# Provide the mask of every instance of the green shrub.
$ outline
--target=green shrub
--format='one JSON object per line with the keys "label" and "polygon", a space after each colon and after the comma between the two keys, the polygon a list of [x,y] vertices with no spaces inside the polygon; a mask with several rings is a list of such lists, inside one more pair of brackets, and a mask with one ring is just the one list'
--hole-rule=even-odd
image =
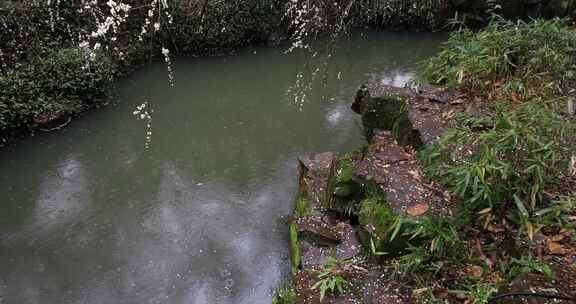
{"label": "green shrub", "polygon": [[0,75],[0,131],[16,128],[30,128],[36,126],[38,118],[53,116],[63,113],[67,114],[79,112],[83,109],[99,105],[108,96],[115,68],[107,58],[102,56],[87,66],[83,52],[77,49],[61,49],[37,58],[30,63],[8,71],[5,75]]}
{"label": "green shrub", "polygon": [[513,279],[525,273],[538,273],[543,275],[547,280],[551,280],[554,278],[554,274],[552,270],[549,265],[544,262],[539,261],[534,259],[530,256],[523,256],[519,259],[513,258],[508,265],[510,267],[509,271],[509,275],[511,279]]}
{"label": "green shrub", "polygon": [[438,271],[442,268],[444,260],[453,259],[459,259],[461,254],[466,251],[462,247],[457,225],[451,217],[441,218],[424,217],[416,220],[410,219],[404,219],[398,222],[397,227],[401,231],[403,237],[412,244],[407,245],[406,254],[397,259],[396,266],[400,271],[408,273],[417,271],[434,273]]}
{"label": "green shrub", "polygon": [[438,55],[425,63],[421,69],[422,80],[455,88],[465,89],[476,93],[491,94],[496,90],[504,94],[515,93],[524,96],[555,96],[567,92],[569,84],[576,80],[576,32],[569,28],[565,21],[557,19],[549,21],[539,20],[528,23],[521,21],[516,22],[500,20],[493,20],[488,27],[477,33],[467,30],[453,33]]}
{"label": "green shrub", "polygon": [[[528,235],[532,238],[534,230],[532,218],[536,216],[545,191],[559,182],[562,176],[568,172],[571,147],[568,140],[574,129],[574,124],[547,107],[541,100],[522,103],[510,111],[500,108],[491,120],[491,126],[481,131],[476,131],[468,127],[463,127],[449,131],[440,141],[436,147],[429,148],[423,152],[426,165],[426,172],[433,178],[439,179],[454,193],[465,199],[467,208],[492,216],[502,216],[509,215],[526,227]],[[508,210],[516,210],[512,214],[508,214]],[[501,210],[506,214],[497,214]]]}

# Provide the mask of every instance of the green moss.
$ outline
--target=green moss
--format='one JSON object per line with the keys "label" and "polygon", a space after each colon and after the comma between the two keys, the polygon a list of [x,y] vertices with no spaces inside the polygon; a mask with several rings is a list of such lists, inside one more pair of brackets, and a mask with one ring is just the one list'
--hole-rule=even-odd
{"label": "green moss", "polygon": [[382,97],[372,98],[368,98],[365,102],[362,112],[362,120],[366,138],[370,140],[373,135],[375,129],[378,129],[391,131],[395,139],[402,145],[406,145],[410,144],[419,148],[422,144],[418,135],[417,130],[415,130],[409,117],[409,110],[405,101],[399,96],[395,94],[391,94]]}
{"label": "green moss", "polygon": [[366,187],[365,193],[366,197],[361,203],[361,207],[359,213],[359,221],[362,228],[359,232],[360,239],[365,248],[373,255],[378,255],[397,256],[403,253],[408,246],[408,242],[402,234],[403,229],[401,217],[394,212],[387,203],[384,193],[374,185],[370,185]]}
{"label": "green moss", "polygon": [[367,100],[366,104],[363,108],[362,115],[362,121],[366,136],[369,140],[372,137],[374,129],[392,130],[397,119],[402,115],[405,104],[398,95],[389,95],[381,97],[371,98]]}
{"label": "green moss", "polygon": [[296,302],[296,295],[295,291],[291,288],[280,288],[282,289],[278,289],[273,299],[272,300],[272,304],[295,304]]}
{"label": "green moss", "polygon": [[339,163],[339,167],[337,171],[337,183],[347,183],[351,181],[353,176],[354,170],[354,165],[351,159],[345,158],[346,159],[342,159]]}
{"label": "green moss", "polygon": [[299,247],[298,236],[297,227],[295,223],[291,223],[290,226],[290,232],[291,252],[292,272],[295,273],[298,271],[301,260],[300,248]]}
{"label": "green moss", "polygon": [[310,204],[308,200],[302,196],[299,196],[297,200],[296,201],[295,210],[295,214],[300,217],[303,217],[307,215],[310,211]]}
{"label": "green moss", "polygon": [[385,201],[378,197],[370,197],[361,202],[361,209],[359,213],[359,220],[361,225],[372,225],[375,229],[374,234],[381,240],[387,239],[391,232],[391,228],[398,219],[398,215],[394,213]]}

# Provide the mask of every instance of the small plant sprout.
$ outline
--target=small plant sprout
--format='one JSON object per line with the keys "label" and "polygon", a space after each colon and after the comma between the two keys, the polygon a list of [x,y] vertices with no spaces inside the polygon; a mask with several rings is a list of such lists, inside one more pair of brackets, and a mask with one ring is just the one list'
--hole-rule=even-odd
{"label": "small plant sprout", "polygon": [[311,289],[315,290],[319,290],[320,302],[325,298],[326,292],[330,292],[332,295],[336,296],[344,293],[344,288],[347,283],[346,279],[341,276],[342,271],[342,267],[346,262],[338,260],[331,256],[326,259],[322,269],[318,272],[318,281],[313,285]]}

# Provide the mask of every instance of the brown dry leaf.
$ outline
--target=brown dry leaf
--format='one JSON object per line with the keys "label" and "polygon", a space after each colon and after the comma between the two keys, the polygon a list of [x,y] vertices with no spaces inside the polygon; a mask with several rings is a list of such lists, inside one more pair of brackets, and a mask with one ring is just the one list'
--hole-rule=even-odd
{"label": "brown dry leaf", "polygon": [[414,289],[412,292],[414,296],[418,296],[424,293],[429,290],[431,289],[429,288],[421,288],[419,289]]}
{"label": "brown dry leaf", "polygon": [[565,237],[566,236],[562,234],[558,234],[553,236],[548,239],[552,242],[558,242],[562,241]]}
{"label": "brown dry leaf", "polygon": [[475,265],[471,265],[466,268],[466,273],[468,276],[477,277],[481,277],[483,274],[483,268],[479,266]]}
{"label": "brown dry leaf", "polygon": [[421,181],[421,176],[419,172],[415,170],[409,170],[408,172],[412,177],[418,181]]}
{"label": "brown dry leaf", "polygon": [[411,216],[415,216],[413,217],[424,215],[429,209],[429,205],[425,203],[419,203],[407,209],[407,213]]}
{"label": "brown dry leaf", "polygon": [[449,292],[446,290],[442,290],[437,292],[436,291],[435,295],[437,298],[442,299],[448,299],[450,296]]}
{"label": "brown dry leaf", "polygon": [[551,241],[550,240],[547,244],[548,250],[550,254],[559,255],[563,254],[567,251],[566,250],[563,245],[562,245],[559,243]]}
{"label": "brown dry leaf", "polygon": [[498,87],[502,86],[505,82],[505,80],[503,79],[499,80],[498,80],[494,82],[494,86]]}
{"label": "brown dry leaf", "polygon": [[494,233],[504,232],[505,230],[504,226],[502,225],[490,224],[487,226],[487,230]]}
{"label": "brown dry leaf", "polygon": [[511,98],[514,103],[518,103],[520,102],[520,98],[519,96],[516,92],[512,92],[511,94]]}

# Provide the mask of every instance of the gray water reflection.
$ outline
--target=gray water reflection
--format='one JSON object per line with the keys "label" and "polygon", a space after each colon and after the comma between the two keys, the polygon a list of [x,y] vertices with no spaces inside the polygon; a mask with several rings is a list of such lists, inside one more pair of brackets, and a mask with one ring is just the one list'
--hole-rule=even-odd
{"label": "gray water reflection", "polygon": [[[442,36],[411,34],[370,33],[342,41],[330,57],[323,53],[311,59],[309,54],[284,55],[282,49],[252,48],[228,57],[175,60],[176,88],[169,89],[164,65],[153,65],[118,83],[118,104],[89,114],[62,131],[29,138],[0,152],[0,303],[135,303],[262,304],[270,302],[272,292],[289,274],[287,218],[291,211],[296,187],[297,155],[327,151],[348,151],[363,144],[358,118],[348,109],[356,88],[369,79],[400,85],[410,79],[416,62],[433,54]],[[150,151],[144,151],[144,125],[132,117],[133,109],[149,97],[154,105],[153,141]],[[297,83],[297,75],[316,81]],[[295,103],[295,96],[306,96]]]}

